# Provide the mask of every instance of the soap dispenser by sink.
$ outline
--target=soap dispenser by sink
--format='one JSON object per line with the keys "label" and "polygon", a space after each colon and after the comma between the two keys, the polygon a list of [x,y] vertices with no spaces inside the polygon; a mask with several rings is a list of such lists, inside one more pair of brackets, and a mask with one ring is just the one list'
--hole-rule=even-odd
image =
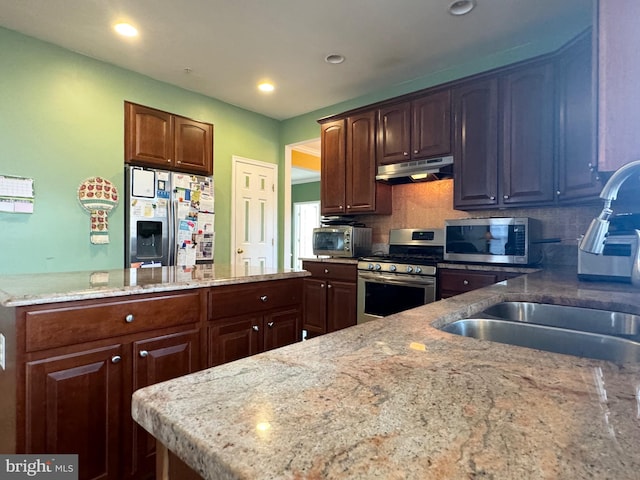
{"label": "soap dispenser by sink", "polygon": [[[616,217],[612,217],[611,203],[615,200],[622,184],[633,175],[640,175],[640,161],[635,161],[625,165],[615,172],[605,185],[600,195],[604,202],[604,207],[600,215],[593,220],[579,244],[578,257],[578,278],[582,280],[598,280],[630,282],[635,286],[640,287],[640,224],[636,224],[626,231],[618,232],[614,235],[610,230],[611,222],[617,221]],[[621,215],[617,217],[623,219],[626,215]]]}

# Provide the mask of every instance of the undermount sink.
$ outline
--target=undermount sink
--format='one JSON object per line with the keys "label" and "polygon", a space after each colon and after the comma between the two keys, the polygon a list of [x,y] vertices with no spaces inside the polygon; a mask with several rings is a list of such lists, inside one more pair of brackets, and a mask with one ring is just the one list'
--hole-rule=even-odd
{"label": "undermount sink", "polygon": [[504,302],[492,306],[471,318],[461,319],[445,326],[441,329],[446,332],[469,337],[576,356],[613,361],[618,363],[633,362],[640,362],[640,343],[634,340],[640,339],[640,316],[618,312],[567,306],[526,302]]}

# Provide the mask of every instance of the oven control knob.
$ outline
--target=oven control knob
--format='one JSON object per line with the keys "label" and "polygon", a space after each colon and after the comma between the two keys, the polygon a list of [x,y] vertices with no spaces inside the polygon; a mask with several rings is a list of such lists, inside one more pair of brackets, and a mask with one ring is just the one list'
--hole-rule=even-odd
{"label": "oven control knob", "polygon": [[389,271],[394,272],[395,272],[397,268],[396,269],[396,265],[390,265],[389,270]]}
{"label": "oven control knob", "polygon": [[423,273],[422,272],[422,271],[421,267],[416,267],[415,272],[417,274]]}
{"label": "oven control knob", "polygon": [[369,263],[367,267],[369,271],[370,270],[374,270],[374,265],[371,263]]}
{"label": "oven control knob", "polygon": [[413,267],[411,266],[407,266],[406,268],[406,272],[409,273],[411,273],[413,271]]}
{"label": "oven control knob", "polygon": [[375,268],[376,271],[380,271],[382,268],[380,264],[376,264],[374,268]]}

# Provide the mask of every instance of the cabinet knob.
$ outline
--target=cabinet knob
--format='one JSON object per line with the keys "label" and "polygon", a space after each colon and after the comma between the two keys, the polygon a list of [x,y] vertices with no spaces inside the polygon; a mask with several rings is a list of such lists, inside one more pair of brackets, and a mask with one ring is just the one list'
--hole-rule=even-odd
{"label": "cabinet knob", "polygon": [[262,295],[260,298],[260,300],[264,303],[266,303],[268,300],[268,296],[266,295]]}
{"label": "cabinet knob", "polygon": [[126,314],[125,321],[127,323],[132,323],[134,320],[134,315],[132,314],[128,314],[127,316]]}
{"label": "cabinet knob", "polygon": [[469,281],[465,279],[464,281],[463,279],[463,285],[467,286],[469,283]]}
{"label": "cabinet knob", "polygon": [[326,267],[324,270],[325,275],[326,274],[330,273],[329,272],[329,271]]}
{"label": "cabinet knob", "polygon": [[171,163],[171,159],[167,159],[167,163]]}
{"label": "cabinet knob", "polygon": [[117,355],[115,355],[111,358],[111,362],[114,364],[116,364],[120,362],[121,360],[121,356]]}
{"label": "cabinet knob", "polygon": [[403,156],[408,156],[409,155],[408,152],[403,152]]}
{"label": "cabinet knob", "polygon": [[504,194],[503,199],[509,199],[509,195],[505,195]]}
{"label": "cabinet knob", "polygon": [[183,163],[179,160],[175,163],[179,164]]}
{"label": "cabinet knob", "polygon": [[415,151],[414,149],[414,154],[418,154],[419,151],[416,149]]}
{"label": "cabinet knob", "polygon": [[268,322],[267,325],[269,328],[273,328],[274,324],[274,322]]}
{"label": "cabinet knob", "polygon": [[556,193],[557,196],[559,196],[563,193],[559,190],[557,190]]}
{"label": "cabinet knob", "polygon": [[327,288],[330,289],[332,288],[332,285],[330,284],[328,284]]}
{"label": "cabinet knob", "polygon": [[347,209],[350,209],[351,207],[351,205],[347,205]]}
{"label": "cabinet knob", "polygon": [[257,325],[253,325],[255,326],[252,326],[252,330],[257,332],[259,331],[259,327]]}
{"label": "cabinet knob", "polygon": [[493,196],[488,197],[491,199],[489,200],[495,200],[495,198],[497,197]]}
{"label": "cabinet knob", "polygon": [[323,283],[319,286],[322,288],[326,287],[325,286],[325,284]]}

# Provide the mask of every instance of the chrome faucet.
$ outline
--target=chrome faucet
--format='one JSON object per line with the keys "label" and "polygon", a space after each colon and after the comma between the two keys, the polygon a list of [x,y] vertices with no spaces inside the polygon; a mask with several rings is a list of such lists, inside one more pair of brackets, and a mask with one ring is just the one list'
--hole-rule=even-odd
{"label": "chrome faucet", "polygon": [[[600,194],[600,198],[604,199],[604,208],[598,217],[594,218],[580,242],[579,249],[585,252],[598,255],[602,254],[609,229],[609,219],[612,213],[611,204],[617,197],[618,192],[622,184],[630,177],[635,174],[640,175],[640,160],[626,164],[616,171],[607,182]],[[631,274],[631,283],[636,286],[640,286],[640,230],[636,230],[636,252],[635,250]]]}

